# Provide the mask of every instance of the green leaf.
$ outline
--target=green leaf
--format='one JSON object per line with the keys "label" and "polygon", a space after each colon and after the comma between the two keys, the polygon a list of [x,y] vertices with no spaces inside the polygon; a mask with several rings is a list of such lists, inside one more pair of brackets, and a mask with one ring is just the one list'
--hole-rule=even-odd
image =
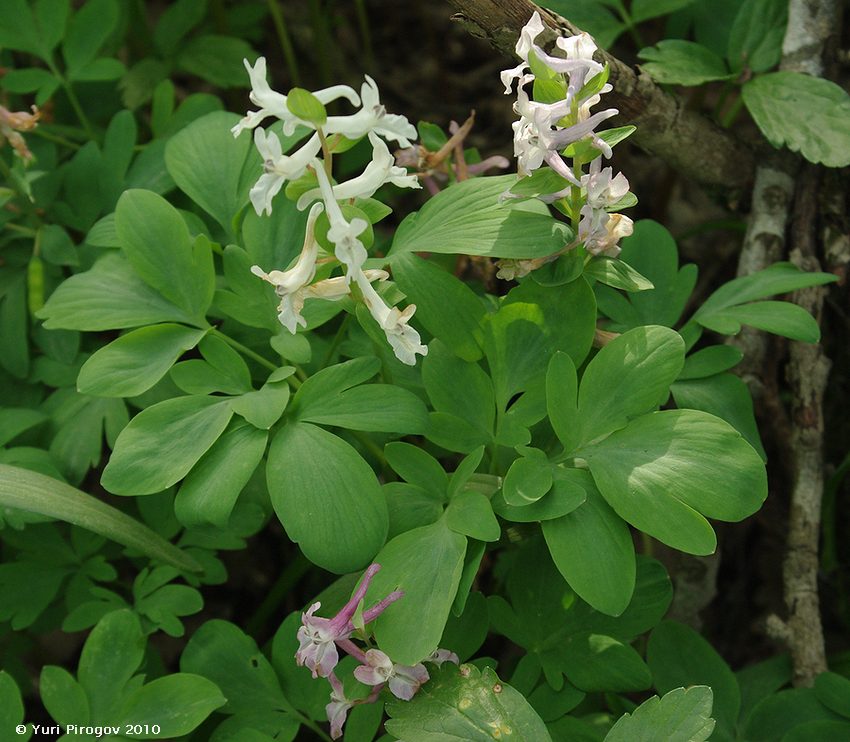
{"label": "green leaf", "polygon": [[408,216],[397,230],[389,257],[412,252],[454,253],[502,258],[529,258],[547,256],[557,251],[570,241],[570,230],[550,216],[517,209],[499,200],[499,196],[514,183],[515,175],[474,178],[450,186],[429,200],[418,213]]}
{"label": "green leaf", "polygon": [[676,39],[665,39],[654,46],[640,50],[639,57],[647,61],[641,65],[641,69],[648,74],[657,82],[664,84],[673,84],[689,86],[696,86],[715,80],[727,79],[733,76],[729,71],[723,59],[706,47],[694,42]]}
{"label": "green leaf", "polygon": [[604,284],[630,292],[650,290],[654,288],[654,284],[622,260],[600,256],[593,259],[586,267],[584,271],[585,276]]}
{"label": "green leaf", "polygon": [[728,665],[700,634],[686,625],[664,620],[652,631],[647,648],[647,661],[653,674],[654,687],[662,694],[682,685],[707,685],[711,687],[714,697],[714,716],[720,729],[733,736],[741,704],[741,696],[737,680]]}
{"label": "green leaf", "polygon": [[243,417],[256,428],[267,430],[281,418],[289,400],[290,392],[288,383],[281,381],[269,381],[259,390],[246,393],[232,400],[233,411]]}
{"label": "green leaf", "polygon": [[388,527],[387,506],[373,471],[356,450],[338,437],[311,424],[298,422],[284,426],[272,440],[267,461],[267,480],[273,506],[290,539],[298,543],[305,555],[316,565],[340,574],[357,570],[365,566],[384,543]]}
{"label": "green leaf", "polygon": [[268,434],[250,425],[236,423],[217,440],[186,476],[174,500],[175,515],[182,524],[189,526],[210,524],[225,529],[239,495],[248,482],[265,453]]}
{"label": "green leaf", "polygon": [[541,5],[552,10],[567,18],[578,27],[591,34],[601,48],[610,48],[622,32],[628,27],[622,22],[605,7],[597,2],[589,2],[577,3],[572,0],[547,0]]}
{"label": "green leaf", "polygon": [[384,449],[385,455],[392,469],[407,482],[420,487],[431,493],[436,497],[441,499],[445,497],[448,484],[448,478],[442,466],[436,459],[421,448],[408,443],[395,441],[386,445]]}
{"label": "green leaf", "polygon": [[80,393],[110,397],[127,397],[139,395],[159,381],[182,353],[194,347],[204,335],[205,331],[174,324],[161,324],[146,327],[130,332],[96,351],[81,368],[77,383]]}
{"label": "green leaf", "polygon": [[388,542],[372,561],[381,565],[381,569],[371,583],[365,602],[368,606],[397,589],[404,590],[404,597],[388,607],[375,621],[375,635],[378,646],[398,663],[411,665],[421,661],[438,647],[460,580],[466,548],[466,538],[450,530],[442,520],[432,524],[402,533]]}
{"label": "green leaf", "polygon": [[733,23],[729,37],[727,57],[732,68],[737,72],[746,68],[756,72],[764,72],[772,68],[780,61],[782,46],[788,19],[788,3],[783,0],[749,0],[742,3]]}
{"label": "green leaf", "polygon": [[160,55],[167,57],[171,55],[176,51],[181,40],[204,19],[207,8],[206,0],[178,0],[167,7],[160,16],[153,34],[153,43]]}
{"label": "green leaf", "polygon": [[30,4],[24,0],[10,0],[4,4],[4,15],[3,22],[0,26],[0,46],[14,50],[32,53],[42,57],[49,56],[49,52],[44,46],[38,35]]}
{"label": "green leaf", "polygon": [[[827,721],[844,721],[845,717],[840,716],[829,709],[818,700],[817,693],[813,688],[795,688],[781,691],[768,696],[753,709],[742,736],[754,742],[767,742],[778,739],[784,739],[789,733],[810,723],[819,723]],[[829,741],[840,738],[831,737]]]}
{"label": "green leaf", "polygon": [[834,82],[796,72],[781,71],[762,75],[750,80],[743,86],[742,95],[748,110],[766,138],[776,149],[784,145],[812,162],[830,167],[843,167],[850,164],[850,95]]}
{"label": "green leaf", "polygon": [[[15,728],[24,721],[24,708],[20,692],[12,676],[5,671],[0,671],[0,727],[7,729]],[[26,731],[22,734],[16,732],[16,739],[26,742],[32,736],[32,729],[28,726]]]}
{"label": "green leaf", "polygon": [[[168,171],[180,189],[209,214],[215,218],[229,235],[233,232],[233,219],[248,201],[248,191],[261,173],[260,159],[249,136],[233,137],[229,130],[240,120],[236,114],[217,111],[201,117],[170,138],[165,150],[165,160]],[[240,59],[240,74],[244,74]]]}
{"label": "green leaf", "polygon": [[815,678],[814,687],[819,701],[828,708],[841,716],[850,717],[850,679],[833,672],[823,672]]}
{"label": "green leaf", "polygon": [[43,422],[49,418],[44,413],[34,409],[26,408],[5,407],[4,409],[0,409],[0,446],[4,446],[23,432]]}
{"label": "green leaf", "polygon": [[117,711],[116,707],[124,690],[142,662],[146,644],[138,617],[127,609],[110,612],[100,620],[88,636],[81,654],[78,667],[78,679],[89,700],[91,719],[106,718]]}
{"label": "green leaf", "polygon": [[733,335],[739,333],[743,324],[796,340],[816,344],[820,338],[820,329],[817,322],[808,311],[798,305],[782,301],[761,301],[702,313],[698,320],[699,324],[709,329],[722,334]]}
{"label": "green leaf", "polygon": [[[176,673],[159,678],[137,689],[125,700],[116,722],[122,726],[141,726],[143,731],[140,735],[134,735],[141,739],[158,739],[164,736],[172,738],[180,737],[194,730],[216,709],[224,705],[227,700],[216,685],[202,676],[184,673]],[[144,731],[147,725],[156,725],[160,730],[156,733]]]}
{"label": "green leaf", "polygon": [[26,68],[22,69],[13,69],[8,71],[2,79],[2,88],[13,93],[30,93],[34,92],[43,86],[52,84],[55,81],[58,85],[58,82],[52,74],[43,68]]}
{"label": "green leaf", "polygon": [[[486,317],[484,327],[486,353],[499,407],[504,410],[516,392],[529,389],[536,380],[543,381],[549,357],[556,351],[566,352],[577,366],[583,362],[590,348],[595,328],[595,303],[587,282],[580,279],[553,291],[528,281],[510,290],[497,313]],[[563,321],[563,317],[571,317],[569,324]]]}
{"label": "green leaf", "polygon": [[224,431],[233,413],[229,401],[214,397],[198,396],[187,396],[167,400],[142,410],[121,432],[116,441],[111,458],[102,475],[101,482],[108,491],[124,495],[143,495],[156,493],[174,484],[184,477]]}
{"label": "green leaf", "polygon": [[647,326],[628,331],[603,347],[586,368],[579,391],[578,404],[580,427],[576,445],[581,445],[624,427],[629,420],[652,410],[665,402],[669,394],[669,388],[680,372],[684,362],[684,342],[678,333],[662,326]]}
{"label": "green leaf", "polygon": [[312,124],[317,127],[323,126],[327,120],[327,112],[324,106],[319,99],[309,91],[299,87],[295,87],[290,90],[286,97],[286,105],[288,110],[296,117]]}
{"label": "green leaf", "polygon": [[74,14],[68,26],[62,46],[63,55],[68,69],[69,78],[73,79],[76,72],[93,60],[118,23],[120,12],[117,0],[90,0]]}
{"label": "green leaf", "polygon": [[722,373],[710,377],[685,381],[677,381],[671,386],[671,391],[678,407],[700,410],[716,416],[725,421],[738,431],[759,454],[764,462],[767,458],[760,437],[754,414],[753,400],[748,388],[742,379],[732,374]]}
{"label": "green leaf", "polygon": [[242,63],[244,59],[256,59],[258,55],[246,41],[232,36],[226,36],[209,34],[193,38],[179,48],[176,60],[177,68],[198,76],[215,86],[224,88],[233,87],[247,87],[246,73]]}
{"label": "green leaf", "polygon": [[502,490],[504,499],[507,504],[518,507],[534,503],[546,495],[553,486],[553,479],[552,468],[545,456],[533,456],[526,458],[518,458],[511,465],[505,477]]}
{"label": "green leaf", "polygon": [[767,494],[767,482],[763,463],[755,450],[726,423],[711,415],[691,410],[669,410],[641,416],[600,442],[588,446],[577,454],[586,459],[600,492],[618,514],[629,523],[674,548],[693,554],[711,554],[716,547],[716,538],[705,517],[736,522],[750,515],[760,507]]}
{"label": "green leaf", "polygon": [[302,421],[363,431],[375,431],[408,434],[424,433],[427,423],[427,410],[424,404],[417,396],[403,388],[386,384],[367,384],[344,390],[335,395],[329,394],[320,398],[315,396],[298,406],[297,418]]}
{"label": "green leaf", "polygon": [[71,486],[45,475],[17,467],[0,464],[0,503],[6,508],[14,508],[69,522],[141,552],[149,557],[188,571],[200,571],[200,567],[195,560],[131,517],[95,498]]}
{"label": "green leaf", "polygon": [[734,279],[726,283],[718,289],[706,300],[695,314],[694,319],[698,321],[704,316],[741,304],[797,290],[803,288],[831,283],[837,280],[836,275],[829,273],[806,272],[787,262],[778,262],[765,269],[749,275]]}
{"label": "green leaf", "polygon": [[438,340],[429,344],[429,352],[422,364],[422,379],[434,410],[459,416],[487,437],[492,436],[496,412],[492,381],[477,363],[465,361],[453,354],[445,344]]}
{"label": "green leaf", "polygon": [[601,495],[587,472],[573,470],[573,477],[579,481],[586,494],[585,502],[564,516],[542,522],[542,530],[553,561],[572,589],[596,610],[612,616],[620,616],[631,601],[635,586],[636,568],[634,547],[628,526],[611,508]]}
{"label": "green leaf", "polygon": [[576,365],[566,353],[556,352],[550,360],[546,377],[546,389],[547,411],[551,425],[557,436],[567,450],[572,450],[575,446],[577,439],[575,434],[578,422],[577,391],[578,386]]}
{"label": "green leaf", "polygon": [[710,738],[716,722],[710,717],[712,704],[712,689],[706,686],[695,686],[688,688],[676,688],[660,698],[654,696],[639,706],[635,711],[620,718],[606,736],[604,742],[652,742],[663,739],[667,742],[704,742]]}
{"label": "green leaf", "polygon": [[138,275],[167,299],[183,309],[198,322],[202,323],[204,315],[211,302],[214,288],[214,271],[209,243],[203,244],[196,240],[193,246],[186,224],[179,212],[162,197],[150,191],[134,189],[123,192],[116,208],[116,230],[124,252]]}
{"label": "green leaf", "polygon": [[583,691],[628,692],[643,690],[649,687],[652,681],[650,670],[633,647],[612,637],[588,632],[580,632],[570,637],[561,649],[564,660],[564,671],[571,683]]}
{"label": "green leaf", "polygon": [[279,708],[285,701],[275,672],[268,660],[258,648],[255,641],[234,624],[222,620],[214,619],[205,622],[193,635],[183,652],[180,661],[181,671],[202,676],[215,683],[228,700],[222,711],[228,713],[253,712],[269,708]]}
{"label": "green leaf", "polygon": [[694,2],[694,0],[633,0],[630,13],[631,17],[633,23],[638,23],[663,15],[667,15],[687,6]]}
{"label": "green leaf", "polygon": [[[397,285],[406,295],[409,302],[416,304],[416,319],[433,335],[441,340],[456,355],[466,361],[477,361],[482,355],[481,346],[482,336],[480,324],[485,312],[483,303],[466,284],[436,265],[413,254],[400,254],[393,259],[393,277]],[[434,348],[432,343],[429,347],[429,353],[433,353]]]}
{"label": "green leaf", "polygon": [[98,58],[86,64],[82,67],[70,73],[69,79],[80,82],[89,81],[108,81],[115,80],[121,77],[126,73],[126,69],[121,61],[111,58]]}
{"label": "green leaf", "polygon": [[718,345],[705,348],[689,355],[686,359],[682,370],[677,381],[705,378],[728,370],[738,364],[743,357],[742,351],[734,346],[726,345]]}
{"label": "green leaf", "polygon": [[614,330],[628,329],[642,325],[655,324],[673,327],[679,320],[696,282],[696,266],[690,265],[678,269],[678,253],[676,244],[668,230],[653,220],[639,220],[635,225],[633,234],[623,240],[620,258],[652,282],[655,288],[631,294],[626,298],[606,287],[597,285],[596,292],[601,310],[615,321]]}
{"label": "green leaf", "polygon": [[582,505],[586,498],[586,492],[582,485],[584,480],[575,481],[584,475],[573,469],[554,467],[552,471],[553,483],[548,493],[537,501],[516,506],[509,505],[505,502],[503,493],[496,494],[492,501],[495,512],[506,520],[517,522],[531,522],[551,520],[566,515]]}
{"label": "green leaf", "polygon": [[179,387],[190,394],[208,394],[214,392],[222,392],[228,394],[242,394],[253,390],[250,370],[240,354],[229,345],[221,335],[209,334],[200,341],[199,350],[204,360],[194,359],[180,363],[172,369],[171,377]]}
{"label": "green leaf", "polygon": [[795,726],[782,737],[782,742],[832,742],[850,736],[850,722],[830,720],[822,720],[803,723]]}
{"label": "green leaf", "polygon": [[446,511],[446,524],[455,532],[484,542],[498,541],[501,535],[501,529],[495,516],[490,502],[486,496],[480,493],[471,491],[463,491],[452,499]]}
{"label": "green leaf", "polygon": [[84,690],[74,677],[68,671],[61,667],[48,665],[42,668],[39,683],[39,691],[45,707],[55,721],[64,726],[71,724],[87,724],[90,720],[89,703]]}
{"label": "green leaf", "polygon": [[551,742],[551,738],[543,722],[520,692],[501,681],[490,667],[480,670],[472,665],[463,665],[459,668],[451,663],[444,663],[440,668],[429,669],[431,680],[421,688],[411,702],[390,701],[387,705],[387,712],[390,717],[385,726],[388,732],[403,742],[454,742],[461,739],[467,742],[490,742],[494,739],[509,739],[513,742]]}

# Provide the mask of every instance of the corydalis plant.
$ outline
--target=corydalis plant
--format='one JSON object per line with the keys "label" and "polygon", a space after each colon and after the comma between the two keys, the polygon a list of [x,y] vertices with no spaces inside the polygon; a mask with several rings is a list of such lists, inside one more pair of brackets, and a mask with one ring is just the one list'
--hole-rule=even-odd
{"label": "corydalis plant", "polygon": [[[521,32],[515,51],[524,61],[500,74],[508,95],[517,81],[515,111],[520,117],[514,124],[514,150],[520,177],[536,176],[540,186],[532,191],[535,197],[552,204],[571,219],[576,239],[551,256],[529,260],[499,260],[499,277],[509,279],[522,277],[567,251],[580,247],[590,255],[618,256],[619,240],[632,233],[633,221],[624,215],[609,212],[635,203],[627,180],[622,173],[614,175],[611,167],[602,168],[602,157],[611,158],[612,144],[622,137],[620,131],[596,133],[596,126],[619,112],[613,107],[593,114],[591,110],[612,87],[607,81],[609,69],[592,59],[597,46],[588,34],[582,33],[569,38],[559,37],[555,44],[565,57],[548,55],[534,41],[546,28],[536,11]],[[528,185],[522,184],[505,194],[506,198],[523,196]],[[525,88],[530,85],[537,100],[531,100]]]}
{"label": "corydalis plant", "polygon": [[[387,654],[376,648],[362,649],[350,639],[357,628],[356,624],[363,628],[374,620],[390,605],[404,596],[402,591],[394,591],[357,617],[357,612],[374,576],[380,569],[380,564],[372,564],[365,572],[360,583],[351,598],[334,618],[325,618],[314,615],[322,603],[313,603],[302,616],[302,624],[297,633],[299,648],[295,654],[297,665],[309,667],[314,678],[326,678],[331,686],[331,700],[326,706],[326,713],[331,726],[331,736],[335,739],[340,737],[348,711],[356,705],[376,701],[383,689],[388,688],[392,695],[402,700],[410,700],[430,677],[423,663],[409,666],[394,663]],[[346,696],[343,684],[334,671],[339,661],[339,648],[362,663],[352,673],[357,681],[373,688],[365,699],[351,699]],[[438,649],[427,660],[439,664],[446,661],[458,662],[458,656],[446,650]]]}
{"label": "corydalis plant", "polygon": [[[409,322],[416,308],[411,304],[403,310],[388,306],[371,284],[376,280],[384,281],[390,276],[383,270],[363,270],[368,254],[365,242],[370,224],[364,214],[354,206],[358,200],[371,198],[380,187],[388,183],[404,188],[421,188],[416,176],[396,165],[385,139],[409,148],[417,132],[404,116],[387,113],[374,80],[367,76],[359,95],[350,86],[338,85],[312,93],[296,88],[287,96],[272,90],[266,79],[266,61],[261,56],[253,67],[245,60],[252,88],[249,98],[260,110],[250,112],[231,130],[235,136],[254,128],[254,141],[263,159],[263,173],[250,191],[250,199],[258,215],[272,213],[272,201],[286,183],[308,177],[315,179],[316,187],[308,189],[297,200],[298,209],[311,208],[302,252],[289,270],[265,272],[259,265],[251,267],[254,274],[272,284],[281,300],[278,310],[280,323],[294,334],[299,326],[306,327],[306,321],[301,312],[307,299],[338,300],[350,295],[360,298],[384,333],[397,358],[408,365],[415,364],[416,355],[427,355],[427,348]],[[333,149],[340,142],[354,142],[368,136],[373,156],[361,174],[340,184],[332,183]],[[285,135],[296,136],[299,130],[310,136],[295,152],[285,154],[278,134],[257,127],[269,116],[282,120]],[[333,257],[324,256],[315,235],[317,221],[323,211],[328,221],[327,239],[333,246]],[[318,264],[335,260],[346,269],[343,275],[313,283]],[[328,117],[323,105],[341,98],[360,108],[354,114]]]}

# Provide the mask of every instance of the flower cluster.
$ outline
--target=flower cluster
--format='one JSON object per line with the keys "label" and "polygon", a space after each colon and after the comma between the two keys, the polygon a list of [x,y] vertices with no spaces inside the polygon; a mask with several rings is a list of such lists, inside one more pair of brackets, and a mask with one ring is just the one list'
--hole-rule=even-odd
{"label": "flower cluster", "polygon": [[0,147],[7,140],[24,162],[29,162],[33,156],[19,132],[25,132],[34,129],[41,115],[36,106],[32,106],[32,114],[22,111],[16,112],[10,111],[0,104]]}
{"label": "flower cluster", "polygon": [[[318,298],[334,301],[350,295],[354,284],[372,316],[384,332],[397,358],[412,366],[417,355],[426,355],[428,350],[415,329],[408,324],[416,305],[410,305],[403,310],[388,306],[371,284],[389,277],[383,270],[363,270],[368,256],[364,238],[370,223],[359,216],[346,217],[343,206],[372,196],[383,185],[389,183],[404,188],[421,188],[418,178],[397,165],[385,141],[392,141],[409,148],[417,132],[405,117],[388,113],[381,103],[377,84],[367,75],[359,93],[347,85],[336,85],[308,95],[321,105],[343,98],[360,110],[343,116],[322,116],[321,121],[301,119],[288,104],[288,97],[271,89],[266,78],[266,61],[261,56],[252,67],[245,61],[251,84],[250,100],[260,109],[249,113],[231,129],[235,137],[253,128],[255,144],[263,159],[263,173],[250,191],[250,200],[258,214],[271,214],[273,200],[287,181],[298,180],[311,173],[317,185],[303,193],[297,201],[298,209],[310,208],[304,246],[294,265],[285,271],[273,270],[267,273],[256,265],[251,272],[272,284],[281,300],[278,310],[280,323],[292,333],[307,323],[301,312],[307,299]],[[372,159],[360,175],[339,184],[332,184],[331,139],[359,140],[367,136],[372,148]],[[333,246],[333,257],[345,267],[345,275],[313,282],[318,264],[329,259],[320,257],[321,248],[315,236],[317,219],[324,212],[328,222],[327,239]],[[294,152],[284,154],[280,138],[276,133],[258,127],[268,116],[282,120],[284,134],[292,136],[304,130],[306,139]]]}
{"label": "flower cluster", "polygon": [[[619,112],[614,107],[591,114],[591,110],[612,87],[607,82],[607,68],[592,58],[597,46],[587,33],[557,38],[556,47],[564,56],[549,56],[534,41],[546,29],[536,11],[521,32],[515,51],[522,61],[519,65],[500,73],[506,94],[512,93],[513,83],[517,81],[517,98],[514,109],[520,118],[513,124],[515,153],[520,176],[529,176],[545,164],[563,179],[563,189],[537,197],[545,202],[554,203],[572,218],[578,240],[564,248],[569,250],[581,243],[590,255],[617,256],[619,239],[632,233],[632,221],[624,215],[608,213],[628,195],[629,183],[622,174],[614,176],[610,167],[601,168],[602,157],[611,158],[611,146],[604,136],[596,132],[597,126]],[[551,102],[541,102],[530,99],[525,87],[541,77],[551,91],[554,85],[563,92],[563,97]],[[499,276],[505,278],[522,277],[544,261],[502,261]],[[590,147],[579,147],[589,141]]]}
{"label": "flower cluster", "polygon": [[[356,629],[353,620],[374,576],[380,569],[380,565],[372,564],[365,572],[361,581],[351,598],[335,617],[329,619],[314,615],[322,604],[314,602],[302,616],[302,624],[297,633],[299,648],[295,654],[297,665],[309,667],[314,678],[326,678],[331,686],[331,701],[326,706],[326,713],[331,725],[331,737],[337,740],[342,734],[342,728],[349,710],[357,704],[374,702],[385,687],[399,699],[410,700],[430,676],[423,663],[410,666],[394,663],[387,654],[376,648],[362,649],[350,639]],[[354,677],[360,682],[373,688],[366,699],[350,699],[346,696],[343,684],[333,671],[339,661],[339,648],[362,663],[354,670]],[[370,608],[362,612],[362,626],[366,625],[377,618],[387,607],[404,596],[401,591],[394,591]],[[446,661],[459,662],[456,654],[439,648],[426,660],[439,665]]]}

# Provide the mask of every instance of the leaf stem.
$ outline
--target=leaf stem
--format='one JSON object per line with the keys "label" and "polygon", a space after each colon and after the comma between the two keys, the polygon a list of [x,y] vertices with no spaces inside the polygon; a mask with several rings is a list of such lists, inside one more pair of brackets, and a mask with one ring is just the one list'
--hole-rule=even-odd
{"label": "leaf stem", "polygon": [[300,86],[300,76],[296,57],[292,43],[282,11],[277,0],[267,0],[267,6],[269,10],[287,66],[293,86]]}
{"label": "leaf stem", "polygon": [[255,361],[265,368],[272,371],[276,371],[279,367],[264,357],[222,332],[217,328],[213,328],[211,332],[233,348],[245,356]]}

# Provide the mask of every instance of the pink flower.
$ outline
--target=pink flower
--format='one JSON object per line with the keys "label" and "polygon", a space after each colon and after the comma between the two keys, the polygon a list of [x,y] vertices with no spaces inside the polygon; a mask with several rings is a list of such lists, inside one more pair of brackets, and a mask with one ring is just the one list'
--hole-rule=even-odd
{"label": "pink flower", "polygon": [[410,667],[393,663],[389,656],[377,649],[370,649],[365,654],[365,663],[354,670],[354,675],[356,679],[365,684],[374,686],[380,684],[387,683],[392,694],[403,700],[410,700],[418,690],[423,683],[427,682],[430,677],[422,662]]}
{"label": "pink flower", "polygon": [[[295,656],[298,666],[307,666],[312,672],[313,678],[322,677],[329,678],[339,659],[339,655],[336,642],[340,642],[347,651],[349,646],[353,648],[353,644],[347,641],[354,629],[352,619],[360,603],[364,597],[374,576],[380,569],[380,564],[372,564],[365,572],[360,584],[350,599],[337,615],[331,619],[315,616],[315,611],[321,607],[321,602],[314,603],[302,616],[302,625],[296,634],[300,644]],[[403,596],[402,591],[395,591],[363,613],[364,624],[372,621],[389,605]]]}

